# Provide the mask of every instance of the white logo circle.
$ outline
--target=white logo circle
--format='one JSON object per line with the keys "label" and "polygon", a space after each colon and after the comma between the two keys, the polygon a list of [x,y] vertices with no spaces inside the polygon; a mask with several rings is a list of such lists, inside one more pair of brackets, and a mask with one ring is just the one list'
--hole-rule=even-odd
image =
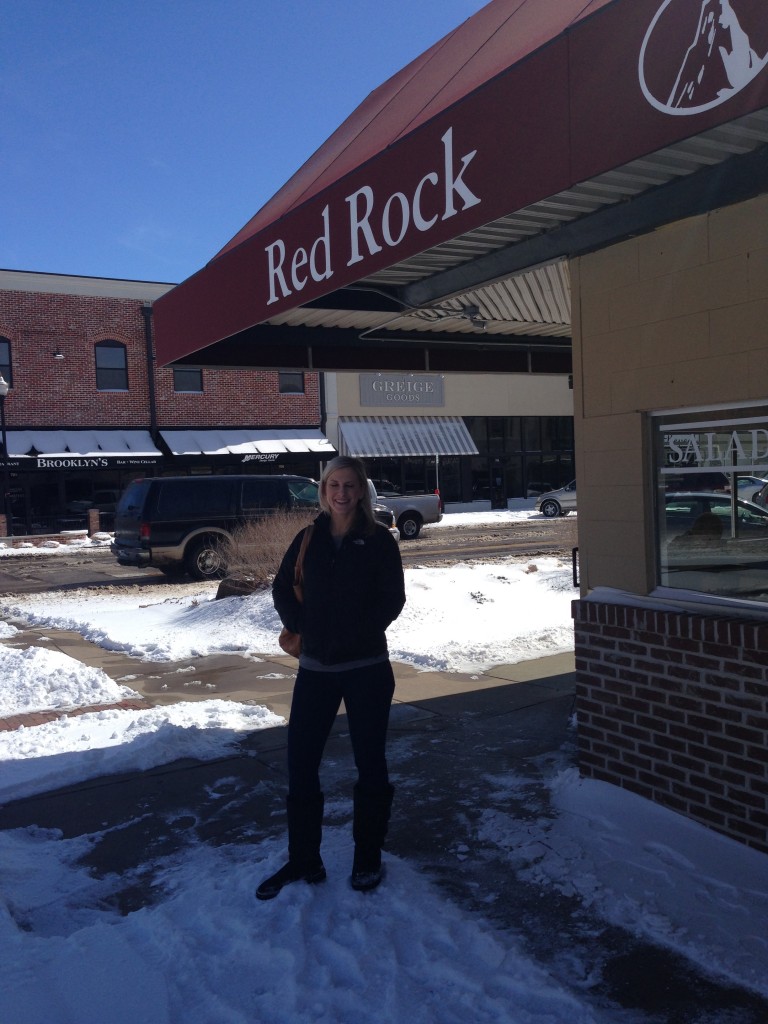
{"label": "white logo circle", "polygon": [[666,96],[656,95],[649,86],[646,75],[646,63],[653,46],[653,37],[662,15],[673,4],[691,0],[664,0],[650,24],[643,41],[638,61],[638,75],[641,88],[646,100],[657,109],[672,116],[688,116],[711,109],[727,101],[747,86],[768,65],[768,52],[762,56],[756,53],[729,0],[701,0],[698,24],[686,50],[682,53],[674,85]]}

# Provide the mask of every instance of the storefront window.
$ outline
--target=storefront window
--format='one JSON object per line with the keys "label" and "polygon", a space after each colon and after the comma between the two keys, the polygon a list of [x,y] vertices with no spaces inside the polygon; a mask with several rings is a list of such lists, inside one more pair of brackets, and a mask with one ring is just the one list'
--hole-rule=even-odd
{"label": "storefront window", "polygon": [[488,419],[488,447],[490,452],[495,453],[503,453],[505,450],[505,419],[500,417],[492,417]]}
{"label": "storefront window", "polygon": [[542,451],[541,430],[541,420],[537,417],[524,417],[524,443],[525,449],[529,452]]}
{"label": "storefront window", "polygon": [[440,458],[438,485],[440,493],[444,502],[459,502],[462,498],[461,475],[461,458],[457,456],[444,456]]}
{"label": "storefront window", "polygon": [[484,454],[488,449],[488,441],[487,418],[478,416],[466,416],[464,421],[472,439],[479,451]]}
{"label": "storefront window", "polygon": [[521,452],[524,447],[522,438],[521,417],[508,417],[508,437],[507,452]]}
{"label": "storefront window", "polygon": [[659,583],[663,586],[696,591],[712,595],[768,602],[768,487],[763,486],[768,478],[768,406],[737,409],[655,416],[653,421],[657,507],[658,560]]}

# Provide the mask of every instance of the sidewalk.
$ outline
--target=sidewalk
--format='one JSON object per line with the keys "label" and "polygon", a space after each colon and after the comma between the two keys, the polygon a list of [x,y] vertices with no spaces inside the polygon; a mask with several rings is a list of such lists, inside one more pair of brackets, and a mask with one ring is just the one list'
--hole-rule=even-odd
{"label": "sidewalk", "polygon": [[[766,1024],[768,1003],[704,975],[683,959],[606,923],[577,899],[521,881],[504,850],[481,839],[484,816],[498,813],[546,817],[550,810],[546,774],[575,764],[573,655],[565,654],[504,666],[474,676],[419,672],[406,665],[395,665],[397,685],[391,720],[389,762],[397,797],[387,850],[417,866],[455,900],[513,935],[560,983],[592,1001],[599,1020],[651,1024]],[[88,866],[97,876],[116,875],[126,879],[113,904],[125,915],[157,900],[153,875],[165,857],[193,843],[248,844],[284,834],[285,728],[275,728],[244,735],[239,753],[214,762],[180,761],[143,772],[104,777],[0,807],[0,829],[36,827],[59,829],[65,837],[89,836]],[[96,666],[140,692],[149,704],[216,696],[262,704],[287,718],[296,662],[282,655],[257,663],[231,655],[170,664],[145,663],[88,644],[76,633],[26,633],[22,642],[51,646]],[[339,715],[322,765],[327,815],[331,824],[348,824],[354,769],[344,714]],[[525,795],[499,806],[490,779],[512,775],[525,779]],[[585,985],[584,968],[597,980]]]}
{"label": "sidewalk", "polygon": [[[218,698],[263,705],[288,720],[296,661],[287,655],[264,656],[261,662],[226,654],[197,657],[175,662],[144,662],[123,653],[102,648],[85,640],[75,631],[46,629],[22,629],[10,642],[15,647],[35,646],[61,652],[87,665],[101,669],[112,679],[138,692],[141,699],[107,705],[130,708]],[[564,688],[573,693],[573,654],[565,654],[512,665],[500,665],[483,674],[421,672],[409,665],[395,663],[396,690],[394,718],[400,705],[418,704],[461,695],[466,709],[488,703],[484,696],[499,687],[516,683],[512,704],[521,707],[547,700]],[[98,709],[92,706],[61,711],[34,712],[0,719],[0,731],[33,725]],[[442,713],[453,705],[444,703]]]}

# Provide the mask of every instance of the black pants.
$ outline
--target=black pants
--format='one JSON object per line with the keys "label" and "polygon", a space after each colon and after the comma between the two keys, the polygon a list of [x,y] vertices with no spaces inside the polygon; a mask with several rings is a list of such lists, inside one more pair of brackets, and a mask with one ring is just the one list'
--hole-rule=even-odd
{"label": "black pants", "polygon": [[387,661],[369,667],[343,672],[316,672],[300,667],[296,679],[288,728],[288,745],[289,797],[298,800],[310,800],[321,792],[319,769],[326,743],[342,700],[344,700],[359,785],[367,790],[379,791],[388,785],[388,772],[385,747],[390,708],[395,686],[391,664]]}

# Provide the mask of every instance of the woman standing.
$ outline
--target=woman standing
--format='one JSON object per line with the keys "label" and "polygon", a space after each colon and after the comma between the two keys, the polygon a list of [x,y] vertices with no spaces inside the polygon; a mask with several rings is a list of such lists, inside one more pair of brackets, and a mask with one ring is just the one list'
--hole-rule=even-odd
{"label": "woman standing", "polygon": [[286,884],[302,880],[313,884],[325,880],[326,873],[320,853],[324,799],[318,776],[323,750],[343,699],[358,776],[353,792],[353,836],[355,846],[351,885],[362,892],[375,888],[382,880],[381,850],[388,826],[393,793],[389,780],[385,746],[394,681],[384,630],[398,617],[405,603],[403,570],[398,545],[387,529],[374,520],[364,464],[359,459],[341,456],[327,463],[318,489],[321,512],[314,524],[303,562],[303,602],[294,593],[294,571],[304,531],[300,532],[287,550],[273,585],[273,602],[284,625],[303,638],[288,727],[288,863],[259,886],[255,895],[262,900],[274,898]]}

